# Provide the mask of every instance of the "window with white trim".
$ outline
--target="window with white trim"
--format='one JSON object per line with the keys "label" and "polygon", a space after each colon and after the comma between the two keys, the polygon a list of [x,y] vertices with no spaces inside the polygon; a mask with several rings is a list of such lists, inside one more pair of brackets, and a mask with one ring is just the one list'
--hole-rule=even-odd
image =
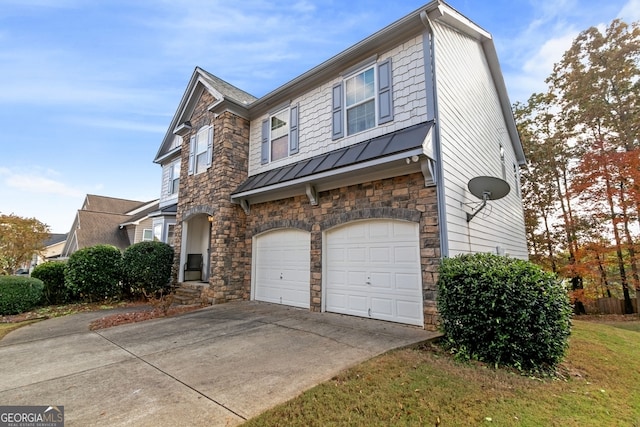
{"label": "window with white trim", "polygon": [[270,155],[271,161],[279,160],[288,156],[289,154],[289,109],[287,108],[275,114],[270,117]]}
{"label": "window with white trim", "polygon": [[175,224],[168,224],[167,227],[167,241],[166,243],[173,247],[175,246],[174,238],[175,234]]}
{"label": "window with white trim", "polygon": [[298,114],[299,106],[295,104],[277,110],[269,115],[262,123],[262,132],[261,163],[263,164],[282,159],[294,154],[298,153]]}
{"label": "window with white trim", "polygon": [[152,241],[153,239],[153,230],[151,229],[143,229],[142,240],[143,241]]}
{"label": "window with white trim", "polygon": [[179,189],[180,175],[180,161],[174,163],[171,167],[171,172],[169,194],[173,195],[177,194]]}
{"label": "window with white trim", "polygon": [[202,173],[211,166],[212,162],[213,146],[213,134],[214,130],[213,126],[202,126],[196,134],[191,136],[190,141],[189,164],[188,173],[189,175]]}
{"label": "window with white trim", "polygon": [[155,224],[153,228],[153,240],[156,241],[162,241],[163,224],[159,223],[157,224]]}
{"label": "window with white trim", "polygon": [[369,63],[353,73],[346,73],[344,79],[332,87],[332,139],[334,140],[364,131],[394,120],[392,76],[392,62],[390,57],[381,62]]}
{"label": "window with white trim", "polygon": [[347,134],[350,135],[375,127],[375,77],[374,68],[371,67],[366,70],[359,73],[345,80],[345,98],[346,114]]}
{"label": "window with white trim", "polygon": [[203,172],[207,169],[207,151],[209,128],[205,127],[198,131],[196,136],[195,171],[196,174]]}

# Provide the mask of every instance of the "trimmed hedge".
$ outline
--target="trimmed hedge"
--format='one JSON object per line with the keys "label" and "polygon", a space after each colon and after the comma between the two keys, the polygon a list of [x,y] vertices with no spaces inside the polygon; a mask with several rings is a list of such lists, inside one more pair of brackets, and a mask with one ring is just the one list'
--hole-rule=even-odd
{"label": "trimmed hedge", "polygon": [[51,261],[36,266],[30,276],[39,279],[44,283],[44,301],[48,304],[62,304],[70,301],[70,297],[69,292],[65,285],[65,268],[66,262],[60,261]]}
{"label": "trimmed hedge", "polygon": [[9,276],[0,276],[0,314],[5,315],[18,314],[30,310],[39,305],[42,300],[44,285],[42,281],[38,279],[29,277]]}
{"label": "trimmed hedge", "polygon": [[74,296],[84,300],[95,301],[108,299],[113,300],[119,299],[122,295],[121,272],[122,255],[116,247],[108,245],[96,245],[78,250],[70,256],[65,269],[65,285]]}
{"label": "trimmed hedge", "polygon": [[488,254],[476,254],[444,259],[439,270],[437,303],[441,321],[441,329],[445,336],[445,342],[454,353],[461,358],[477,360],[496,365],[509,366],[527,372],[553,372],[566,353],[571,327],[571,307],[566,291],[561,283],[553,274],[546,272],[531,262]]}
{"label": "trimmed hedge", "polygon": [[168,294],[172,291],[171,275],[174,253],[173,247],[165,243],[156,241],[146,241],[137,243],[127,248],[124,253],[122,262],[123,280],[126,286],[130,288],[134,294],[143,294],[150,296],[153,294]]}

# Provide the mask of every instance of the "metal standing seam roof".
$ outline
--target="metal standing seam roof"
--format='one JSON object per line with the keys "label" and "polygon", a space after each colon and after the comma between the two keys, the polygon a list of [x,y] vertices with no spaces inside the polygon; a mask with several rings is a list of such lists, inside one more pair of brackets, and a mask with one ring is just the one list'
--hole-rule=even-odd
{"label": "metal standing seam roof", "polygon": [[261,173],[250,177],[241,184],[232,194],[237,194],[270,186],[328,171],[335,170],[338,174],[338,169],[411,150],[422,147],[423,142],[433,122],[425,122],[401,130],[329,152]]}

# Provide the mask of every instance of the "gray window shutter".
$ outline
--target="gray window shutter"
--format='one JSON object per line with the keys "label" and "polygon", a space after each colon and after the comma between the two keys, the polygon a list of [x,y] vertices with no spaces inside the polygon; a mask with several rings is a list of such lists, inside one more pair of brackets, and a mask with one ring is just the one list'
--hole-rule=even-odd
{"label": "gray window shutter", "polygon": [[333,100],[332,109],[332,139],[335,140],[344,137],[344,129],[343,124],[344,120],[343,111],[343,87],[342,82],[333,86],[332,96]]}
{"label": "gray window shutter", "polygon": [[188,170],[188,174],[191,175],[194,173],[195,163],[196,137],[197,136],[193,135],[192,135],[190,139],[189,163]]}
{"label": "gray window shutter", "polygon": [[378,64],[378,75],[379,79],[378,88],[378,124],[388,123],[394,119],[393,106],[392,77],[392,67],[391,58],[390,58]]}
{"label": "gray window shutter", "polygon": [[298,153],[299,149],[299,145],[298,118],[298,112],[299,108],[298,103],[290,108],[290,119],[289,150],[289,154],[294,154]]}
{"label": "gray window shutter", "polygon": [[261,151],[261,164],[265,164],[269,162],[269,119],[262,121]]}
{"label": "gray window shutter", "polygon": [[212,162],[213,146],[213,139],[214,129],[213,125],[211,125],[208,130],[207,151],[207,168],[211,167]]}

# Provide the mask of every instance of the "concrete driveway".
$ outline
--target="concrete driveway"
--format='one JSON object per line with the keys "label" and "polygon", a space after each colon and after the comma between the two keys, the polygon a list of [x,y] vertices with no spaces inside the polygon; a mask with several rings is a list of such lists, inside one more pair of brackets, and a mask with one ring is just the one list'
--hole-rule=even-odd
{"label": "concrete driveway", "polygon": [[327,313],[313,313],[306,310],[259,302],[238,302],[213,306],[179,316],[120,326],[91,332],[87,326],[91,321],[109,314],[105,312],[84,313],[44,321],[16,330],[0,341],[0,405],[64,405],[66,426],[177,426],[230,426],[235,425],[295,396],[347,368],[389,350],[433,339],[437,334],[410,326]]}

